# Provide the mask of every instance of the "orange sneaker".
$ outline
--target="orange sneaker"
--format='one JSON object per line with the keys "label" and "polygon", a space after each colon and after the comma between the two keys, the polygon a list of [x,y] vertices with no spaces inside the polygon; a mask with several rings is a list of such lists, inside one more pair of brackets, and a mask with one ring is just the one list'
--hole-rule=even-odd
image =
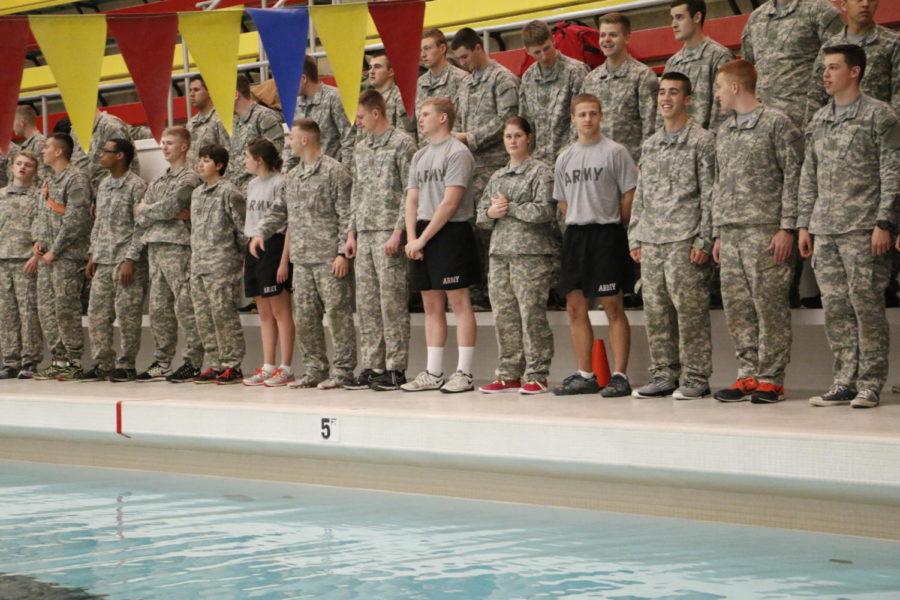
{"label": "orange sneaker", "polygon": [[739,402],[751,399],[751,395],[757,388],[760,384],[755,377],[747,377],[736,380],[730,387],[719,390],[714,394],[714,398],[721,402]]}

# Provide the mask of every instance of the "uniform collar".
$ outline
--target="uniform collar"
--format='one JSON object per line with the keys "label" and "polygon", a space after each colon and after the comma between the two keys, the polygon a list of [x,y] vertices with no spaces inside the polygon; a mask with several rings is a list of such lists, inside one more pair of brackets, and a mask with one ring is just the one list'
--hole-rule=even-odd
{"label": "uniform collar", "polygon": [[598,68],[601,77],[623,78],[627,76],[631,63],[635,60],[631,55],[626,53],[626,58],[619,66],[611,70],[607,60]]}
{"label": "uniform collar", "polygon": [[374,148],[378,148],[387,144],[391,138],[395,129],[393,126],[389,126],[381,135],[371,134],[366,135],[366,142],[369,147]]}
{"label": "uniform collar", "polygon": [[196,123],[201,124],[205,123],[211,119],[216,112],[214,106],[208,113],[204,115],[203,113],[198,112],[194,117]]}
{"label": "uniform collar", "polygon": [[[878,41],[880,32],[879,28],[876,24],[865,34],[859,44],[862,46],[868,46]],[[844,41],[847,41],[849,35],[847,26],[845,25],[841,32],[841,36]]]}
{"label": "uniform collar", "polygon": [[738,124],[737,119],[737,113],[729,116],[727,122],[730,129],[750,129],[755,128],[758,122],[761,117],[765,107],[762,103],[749,113],[751,116],[744,124]]}
{"label": "uniform collar", "polygon": [[128,178],[130,171],[126,170],[126,171],[122,176],[118,178],[114,177],[110,174],[104,179],[107,183],[108,187],[115,189],[122,188],[120,187],[124,186]]}
{"label": "uniform collar", "polygon": [[840,123],[844,121],[851,120],[856,118],[863,103],[864,95],[862,93],[854,102],[847,106],[844,112],[838,117],[835,116],[835,102],[833,98],[829,101],[827,110],[825,116],[825,121]]}
{"label": "uniform collar", "polygon": [[536,62],[536,70],[541,82],[549,83],[558,80],[564,68],[564,62],[566,58],[560,51],[557,51],[558,55],[557,61],[548,69],[544,69]]}
{"label": "uniform collar", "polygon": [[201,187],[201,191],[204,193],[210,193],[216,190],[225,181],[223,177],[220,177],[215,184],[209,185],[205,182],[202,182]]}
{"label": "uniform collar", "polygon": [[666,146],[679,145],[684,143],[689,135],[691,130],[695,126],[695,122],[689,118],[682,129],[679,130],[674,137],[669,136],[664,127],[660,128],[661,135],[660,145]]}
{"label": "uniform collar", "polygon": [[243,115],[238,115],[236,112],[235,115],[242,123],[247,123],[257,110],[260,104],[254,103],[247,112]]}
{"label": "uniform collar", "polygon": [[786,0],[782,10],[779,11],[774,0],[770,0],[769,4],[765,12],[765,14],[771,18],[777,18],[786,16],[794,12],[797,8],[800,0]]}
{"label": "uniform collar", "polygon": [[476,85],[488,79],[494,70],[500,66],[493,59],[489,59],[489,61],[483,69],[473,71],[471,74],[471,80],[470,85]]}
{"label": "uniform collar", "polygon": [[19,195],[26,195],[32,188],[28,187],[24,187],[13,184],[15,183],[10,183],[6,189],[8,193]]}
{"label": "uniform collar", "polygon": [[509,161],[502,169],[501,174],[513,174],[518,175],[524,173],[533,164],[536,159],[530,157],[517,166],[513,167]]}
{"label": "uniform collar", "polygon": [[321,154],[313,164],[308,166],[301,160],[300,164],[294,169],[302,179],[308,178],[317,173],[321,167],[323,154]]}
{"label": "uniform collar", "polygon": [[685,46],[682,48],[678,62],[684,62],[697,60],[701,58],[705,52],[706,48],[712,43],[711,38],[707,37],[699,45],[693,48],[689,48]]}

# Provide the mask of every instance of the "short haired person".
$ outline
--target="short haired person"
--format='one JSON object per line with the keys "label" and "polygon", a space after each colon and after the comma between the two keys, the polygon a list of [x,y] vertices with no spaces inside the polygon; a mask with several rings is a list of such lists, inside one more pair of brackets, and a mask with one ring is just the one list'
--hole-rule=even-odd
{"label": "short haired person", "polygon": [[802,128],[818,106],[808,107],[807,94],[814,86],[812,81],[813,67],[818,53],[824,41],[840,31],[842,25],[840,14],[830,0],[766,0],[750,14],[742,34],[741,54],[744,59],[754,64],[758,74],[757,94],[761,102],[768,106],[782,110],[791,118],[798,127]]}
{"label": "short haired person", "polygon": [[[107,175],[108,171],[100,165],[100,157],[106,141],[113,138],[122,139],[132,142],[131,131],[130,127],[120,118],[107,112],[97,109],[94,119],[91,138],[87,146],[82,145],[73,130],[71,135],[76,144],[75,154],[80,152],[83,148],[87,148],[87,161],[72,159],[73,164],[77,166],[84,164],[91,181],[93,194],[95,194],[103,177]],[[139,173],[139,164],[136,157],[130,168],[136,173]]]}
{"label": "short haired person", "polygon": [[[108,174],[100,183],[96,197],[95,214],[86,274],[92,281],[88,310],[88,329],[95,366],[82,372],[76,379],[83,382],[108,380],[114,382],[133,381],[136,377],[135,360],[140,348],[143,306],[149,274],[141,227],[136,222],[134,210],[144,196],[147,186],[143,179],[129,169],[135,154],[134,145],[125,139],[113,138],[105,142],[99,161]],[[117,319],[120,332],[120,350],[118,358],[113,345],[113,324]]]}
{"label": "short haired person", "polygon": [[477,207],[477,223],[479,227],[493,229],[490,250],[490,290],[499,354],[495,380],[478,388],[483,393],[517,392],[525,395],[547,393],[550,364],[554,353],[553,336],[546,316],[546,303],[557,265],[558,235],[555,205],[552,201],[553,173],[549,165],[531,156],[529,149],[533,136],[530,124],[520,115],[507,120],[504,130],[504,142],[510,158],[509,163],[492,175]]}
{"label": "short haired person", "polygon": [[[321,130],[314,120],[298,117],[293,124],[289,141],[294,156],[300,158],[300,163],[286,174],[280,197],[257,226],[249,247],[250,254],[257,254],[260,249],[265,250],[266,239],[286,225],[290,246],[290,259],[293,264],[293,310],[297,342],[306,370],[301,377],[288,386],[292,388],[338,389],[351,384],[356,363],[356,333],[353,322],[350,262],[345,250],[350,213],[351,176],[344,164],[325,154],[320,142]],[[333,355],[329,366],[322,318],[327,316],[332,337]]]}
{"label": "short haired person", "polygon": [[841,45],[824,48],[824,87],[833,100],[815,114],[807,128],[806,155],[800,181],[798,222],[801,254],[813,257],[813,267],[822,293],[826,334],[834,357],[832,386],[826,393],[809,398],[812,406],[830,406],[849,403],[853,408],[870,408],[878,405],[888,370],[889,338],[883,296],[889,273],[888,251],[894,240],[897,222],[897,200],[900,195],[900,121],[890,105],[861,93],[860,84],[866,74],[866,53],[857,45]]}
{"label": "short haired person", "polygon": [[[143,229],[141,238],[147,249],[150,275],[149,316],[155,343],[154,360],[145,371],[138,374],[137,382],[166,381],[173,383],[191,382],[199,373],[203,358],[203,345],[197,330],[190,287],[191,237],[190,213],[191,195],[200,182],[196,172],[188,165],[187,158],[191,142],[190,134],[186,128],[176,126],[164,130],[160,144],[163,157],[170,165],[150,182],[144,197],[135,210],[137,222]],[[172,371],[179,328],[184,336],[183,365]]]}
{"label": "short haired person", "polygon": [[656,131],[658,77],[648,66],[632,57],[627,49],[631,32],[631,21],[626,15],[619,13],[607,13],[599,18],[599,33],[600,47],[607,59],[604,63],[589,73],[582,86],[581,93],[596,95],[605,108],[601,128],[605,136],[623,145],[628,149],[635,161],[639,160],[642,143]]}
{"label": "short haired person", "polygon": [[52,177],[43,183],[42,200],[34,225],[35,240],[34,253],[40,257],[38,281],[38,312],[43,332],[52,356],[52,363],[34,378],[72,380],[80,373],[84,341],[81,319],[81,295],[84,282],[84,272],[90,242],[91,222],[91,187],[86,175],[70,163],[75,142],[67,134],[55,133],[48,138],[43,150],[43,162],[53,170]]}
{"label": "short haired person", "polygon": [[711,213],[712,194],[715,176],[715,136],[690,118],[688,112],[691,96],[690,78],[681,73],[664,73],[659,84],[658,109],[664,121],[664,127],[644,141],[639,168],[640,175],[632,206],[629,234],[630,256],[641,265],[642,290],[651,363],[649,383],[633,391],[633,396],[641,398],[672,396],[680,401],[701,398],[710,394],[708,381],[712,371],[711,331],[709,310],[710,258],[713,243]]}
{"label": "short haired person", "polygon": [[519,115],[529,122],[533,128],[534,158],[552,164],[560,150],[572,141],[573,134],[569,110],[571,99],[579,93],[588,70],[584,63],[563,54],[556,48],[552,33],[546,22],[537,20],[529,22],[521,31],[526,51],[535,61],[523,74],[519,92]]}
{"label": "short haired person", "polygon": [[[419,127],[427,142],[414,156],[410,165],[405,207],[405,220],[407,239],[405,254],[411,261],[412,291],[421,292],[425,313],[425,332],[427,351],[426,369],[400,387],[405,391],[412,392],[439,390],[445,393],[457,393],[473,390],[472,365],[476,339],[476,323],[469,293],[470,286],[481,282],[482,272],[479,262],[474,233],[470,223],[474,215],[474,204],[470,195],[475,164],[471,152],[460,140],[451,135],[455,118],[454,106],[449,98],[431,98],[420,107]],[[458,362],[456,370],[449,378],[444,376],[443,353],[447,335],[446,304],[448,300],[455,315],[457,323]]]}
{"label": "short haired person", "polygon": [[377,51],[369,56],[368,84],[383,97],[385,105],[385,115],[391,126],[399,129],[415,137],[417,128],[414,120],[407,115],[399,88],[395,82],[394,69],[388,57],[384,51]]}
{"label": "short haired person", "polygon": [[0,327],[3,331],[0,346],[2,353],[2,366],[0,370],[0,379],[31,378],[42,360],[43,342],[38,316],[37,289],[38,256],[34,253],[32,229],[40,200],[38,189],[33,185],[39,164],[37,157],[28,149],[18,153],[12,164],[12,183],[0,190]]}
{"label": "short haired person", "polygon": [[597,297],[607,316],[614,362],[614,372],[608,384],[602,391],[603,397],[622,397],[632,393],[626,373],[630,348],[630,328],[623,304],[623,293],[630,275],[626,230],[638,175],[633,159],[625,147],[604,136],[601,130],[602,110],[600,101],[593,95],[579,95],[572,100],[571,117],[578,135],[577,142],[565,149],[556,160],[553,197],[567,224],[563,240],[559,292],[565,296],[573,347],[577,363],[577,372],[564,379],[561,385],[553,389],[555,395],[587,394],[600,391],[591,363],[593,332],[588,313],[590,299]]}
{"label": "short haired person", "polygon": [[[441,97],[450,99],[454,106],[458,104],[459,87],[471,77],[467,71],[451,63],[447,57],[449,45],[443,32],[438,29],[426,29],[422,34],[420,49],[420,59],[422,66],[427,70],[417,79],[416,110],[416,118],[417,122],[422,105],[429,99]],[[423,134],[417,130],[419,143],[423,143]]]}
{"label": "short haired person", "polygon": [[729,387],[716,392],[713,397],[722,402],[772,403],[783,400],[785,370],[790,358],[792,333],[789,300],[797,218],[797,189],[803,154],[803,135],[785,112],[760,103],[755,92],[756,70],[749,61],[735,60],[720,68],[716,83],[716,96],[724,112],[732,113],[718,129],[716,143],[717,177],[713,195],[714,259],[720,266],[722,296],[726,320],[733,342],[738,365],[737,380]]}
{"label": "short haired person", "polygon": [[[666,62],[664,72],[682,72],[690,77],[693,91],[690,113],[691,117],[704,128],[715,131],[726,116],[720,109],[714,98],[714,86],[719,67],[733,59],[731,51],[716,41],[706,36],[703,29],[707,11],[706,1],[702,0],[672,0],[670,7],[673,32],[676,40],[683,43],[682,48]],[[657,116],[657,124],[661,126],[661,117]]]}
{"label": "short haired person", "polygon": [[230,156],[235,158],[229,161],[228,179],[240,190],[242,194],[246,194],[247,184],[254,176],[246,170],[243,158],[245,149],[252,140],[262,138],[269,140],[280,153],[284,144],[284,132],[281,118],[278,113],[257,103],[251,94],[249,77],[240,73],[237,77],[237,89],[235,93],[233,130],[229,141],[230,147]]}
{"label": "short haired person", "polygon": [[43,164],[41,156],[43,147],[47,138],[41,133],[37,126],[37,113],[31,105],[21,105],[17,107],[13,123],[13,133],[24,140],[19,149],[31,152],[37,159],[39,163],[38,170],[34,183],[39,186],[51,173],[50,168]]}
{"label": "short haired person", "polygon": [[191,145],[188,152],[187,162],[192,168],[196,163],[198,149],[207,145],[214,144],[230,147],[229,137],[212,101],[204,79],[201,75],[195,75],[190,78],[188,88],[188,95],[191,106],[198,111],[195,115],[191,116],[186,125],[191,137]]}
{"label": "short haired person", "polygon": [[[320,147],[324,154],[339,161],[348,168],[350,167],[355,139],[353,128],[345,113],[337,88],[320,81],[318,66],[314,58],[307,55],[305,59],[295,114],[295,119],[306,118],[316,122],[320,131]],[[295,156],[286,163],[286,172],[301,161]]]}
{"label": "short haired person", "polygon": [[357,125],[364,136],[355,146],[352,175],[353,181],[346,249],[348,257],[355,259],[356,296],[357,317],[359,328],[361,372],[348,388],[353,389],[395,390],[406,381],[405,372],[408,362],[410,327],[408,305],[407,259],[401,246],[405,227],[405,194],[411,160],[416,150],[414,138],[389,123],[384,98],[376,90],[367,90],[361,95],[357,115]]}
{"label": "short haired person", "polygon": [[241,365],[245,352],[245,343],[240,317],[234,300],[236,284],[241,276],[243,257],[247,241],[244,231],[246,199],[236,185],[224,178],[229,160],[228,152],[223,146],[213,145],[199,149],[196,171],[203,182],[193,190],[191,197],[191,236],[190,287],[198,331],[203,342],[206,367],[192,381],[202,384],[237,384],[243,381]]}

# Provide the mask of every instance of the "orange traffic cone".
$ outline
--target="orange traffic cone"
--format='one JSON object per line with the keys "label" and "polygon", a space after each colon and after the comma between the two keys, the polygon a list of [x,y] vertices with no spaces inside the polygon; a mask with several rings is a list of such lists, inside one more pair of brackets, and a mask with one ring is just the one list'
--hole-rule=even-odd
{"label": "orange traffic cone", "polygon": [[605,387],[609,383],[611,376],[605,346],[603,340],[599,339],[595,339],[593,344],[591,362],[593,371],[600,387]]}

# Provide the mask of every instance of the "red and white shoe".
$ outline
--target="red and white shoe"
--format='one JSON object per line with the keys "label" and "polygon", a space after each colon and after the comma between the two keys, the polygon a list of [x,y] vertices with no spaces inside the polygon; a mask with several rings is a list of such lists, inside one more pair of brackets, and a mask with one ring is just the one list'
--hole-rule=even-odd
{"label": "red and white shoe", "polygon": [[257,368],[253,376],[243,379],[242,384],[248,386],[262,386],[267,379],[271,377],[272,373],[268,372],[261,368]]}
{"label": "red and white shoe", "polygon": [[479,391],[486,394],[507,393],[513,393],[518,392],[521,386],[519,379],[508,381],[499,379],[479,387]]}
{"label": "red and white shoe", "polygon": [[547,393],[548,389],[547,382],[543,381],[529,381],[519,389],[519,394],[526,395],[534,395]]}

